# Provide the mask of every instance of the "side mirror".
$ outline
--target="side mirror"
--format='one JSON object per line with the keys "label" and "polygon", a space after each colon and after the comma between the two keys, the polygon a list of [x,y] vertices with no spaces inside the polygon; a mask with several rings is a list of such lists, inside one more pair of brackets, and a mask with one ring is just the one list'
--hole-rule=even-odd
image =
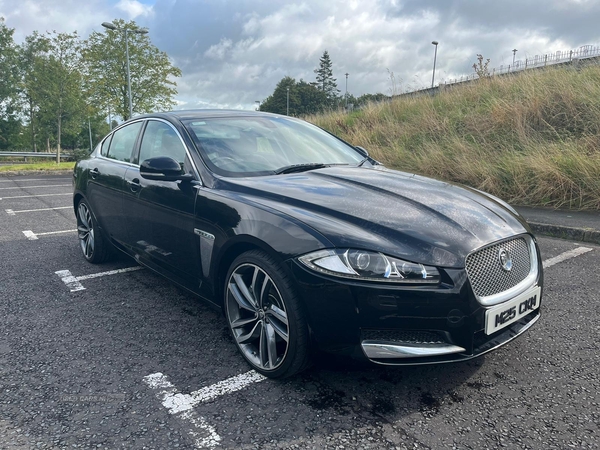
{"label": "side mirror", "polygon": [[172,158],[165,156],[158,156],[143,161],[140,166],[140,174],[143,178],[151,180],[174,181],[190,181],[194,179],[193,175],[184,173],[179,163]]}

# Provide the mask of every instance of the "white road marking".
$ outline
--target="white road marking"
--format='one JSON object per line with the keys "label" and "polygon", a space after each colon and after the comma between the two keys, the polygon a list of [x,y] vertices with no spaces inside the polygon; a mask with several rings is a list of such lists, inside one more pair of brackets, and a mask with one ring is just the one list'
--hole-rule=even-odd
{"label": "white road marking", "polygon": [[85,289],[77,279],[77,278],[73,276],[69,270],[64,270],[60,271],[55,272],[67,286],[70,290],[70,292],[74,292],[78,291],[85,290]]}
{"label": "white road marking", "polygon": [[21,210],[19,210],[15,211],[11,209],[6,209],[7,214],[11,215],[15,215],[18,213],[38,212],[41,211],[59,210],[62,209],[71,209],[74,207],[70,206],[66,206],[62,207],[43,208],[39,209]]}
{"label": "white road marking", "polygon": [[21,232],[26,236],[28,240],[38,240],[38,236],[42,236],[49,235],[66,233],[77,232],[77,229],[73,229],[69,230],[66,230],[49,232],[35,233],[34,232],[30,230],[25,230]]}
{"label": "white road marking", "polygon": [[180,394],[174,385],[170,382],[166,376],[161,373],[156,373],[144,377],[144,382],[150,387],[156,391],[156,396],[170,412],[181,420],[191,423],[194,428],[187,433],[194,439],[195,445],[198,449],[207,448],[213,448],[219,445],[221,438],[217,433],[214,427],[210,426],[203,417],[199,416],[190,408],[173,410],[170,406],[176,403],[175,399],[178,399],[185,404],[190,395]]}
{"label": "white road marking", "polygon": [[253,370],[248,372],[235,376],[190,393],[195,403],[207,402],[222,395],[238,391],[246,387],[251,384],[265,380],[267,378]]}
{"label": "white road marking", "polygon": [[12,179],[0,180],[0,183],[5,182],[16,182],[35,181],[57,181],[68,180],[71,178],[54,178],[56,179],[49,178],[45,178],[43,179]]}
{"label": "white road marking", "polygon": [[104,272],[86,275],[78,277],[77,278],[79,281],[84,280],[96,278],[117,274],[141,270],[144,268],[141,266],[135,266],[133,267],[113,270]]}
{"label": "white road marking", "polygon": [[544,261],[543,262],[543,268],[547,268],[564,261],[581,255],[593,250],[592,248],[583,247],[579,247],[572,250],[563,253],[557,256]]}
{"label": "white road marking", "polygon": [[0,190],[19,189],[39,188],[54,187],[62,187],[71,186],[71,184],[61,184],[59,185],[51,185],[31,186],[22,186],[4,187],[0,187]]}
{"label": "white road marking", "polygon": [[[162,399],[163,406],[168,409],[170,414],[177,414],[191,409],[198,404],[210,401],[220,396],[241,390],[252,384],[266,380],[266,377],[253,370],[242,374],[234,376],[206,387],[200,389],[189,394],[183,394],[176,392],[169,394],[165,394]],[[165,385],[170,383],[167,377],[161,373],[155,373],[145,377],[144,381],[155,390]]]}
{"label": "white road marking", "polygon": [[36,235],[30,230],[26,230],[22,232],[27,238],[29,240],[36,240],[38,239]]}
{"label": "white road marking", "polygon": [[61,270],[55,272],[61,279],[69,288],[71,292],[75,292],[87,289],[79,282],[81,281],[96,278],[117,274],[135,271],[144,269],[142,266],[135,266],[133,267],[119,269],[103,272],[85,275],[78,277],[74,277],[69,270]]}
{"label": "white road marking", "polygon": [[30,195],[18,196],[4,197],[0,197],[0,200],[13,199],[25,198],[42,197],[54,196],[69,195],[73,195],[72,191],[69,193],[64,193],[48,194]]}

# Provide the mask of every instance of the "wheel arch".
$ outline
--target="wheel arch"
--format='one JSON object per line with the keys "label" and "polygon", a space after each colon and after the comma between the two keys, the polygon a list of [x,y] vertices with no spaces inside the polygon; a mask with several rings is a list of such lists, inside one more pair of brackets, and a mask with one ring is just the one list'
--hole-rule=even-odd
{"label": "wheel arch", "polygon": [[213,278],[214,282],[215,297],[224,312],[224,285],[228,270],[233,262],[239,255],[252,250],[259,250],[263,251],[273,258],[279,263],[283,270],[287,271],[288,269],[283,259],[279,253],[265,242],[252,236],[246,235],[242,235],[233,240],[228,242],[221,250],[213,266],[214,274]]}
{"label": "wheel arch", "polygon": [[78,192],[76,192],[73,197],[73,206],[75,215],[77,215],[77,207],[80,201],[85,198],[82,193]]}

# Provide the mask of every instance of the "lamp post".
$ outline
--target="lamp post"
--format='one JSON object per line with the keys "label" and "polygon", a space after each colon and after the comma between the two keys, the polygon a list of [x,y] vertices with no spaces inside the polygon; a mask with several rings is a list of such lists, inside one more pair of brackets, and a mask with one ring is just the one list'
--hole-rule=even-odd
{"label": "lamp post", "polygon": [[347,111],[348,105],[348,79],[349,73],[345,73],[346,82],[345,95],[345,107]]}
{"label": "lamp post", "polygon": [[148,30],[141,29],[129,30],[126,28],[118,28],[114,25],[105,21],[101,25],[106,28],[111,30],[125,32],[126,52],[126,57],[127,79],[128,94],[129,108],[129,120],[132,116],[132,97],[131,93],[130,70],[130,62],[128,44],[128,33],[131,32],[138,34],[147,34]]}
{"label": "lamp post", "polygon": [[514,49],[512,50],[513,54],[513,67],[514,69],[515,61],[516,53],[518,50],[516,49]]}
{"label": "lamp post", "polygon": [[289,115],[289,85],[287,88],[287,94],[286,111],[286,115],[290,116]]}
{"label": "lamp post", "polygon": [[433,68],[432,82],[431,87],[433,88],[434,86],[435,72],[437,53],[438,41],[432,41],[432,43],[435,47],[434,57]]}

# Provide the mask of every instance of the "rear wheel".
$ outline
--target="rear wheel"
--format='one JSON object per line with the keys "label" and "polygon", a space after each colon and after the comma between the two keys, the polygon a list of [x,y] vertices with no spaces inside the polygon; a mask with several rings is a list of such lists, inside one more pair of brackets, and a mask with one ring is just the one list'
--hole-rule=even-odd
{"label": "rear wheel", "polygon": [[110,244],[104,237],[98,228],[90,208],[85,200],[81,200],[77,207],[77,224],[78,236],[82,252],[87,261],[94,263],[100,263],[109,259],[110,255]]}
{"label": "rear wheel", "polygon": [[243,254],[234,260],[227,275],[225,289],[225,314],[235,342],[243,356],[254,369],[263,375],[273,378],[289,377],[305,369],[309,364],[309,350],[308,329],[302,308],[290,279],[285,272],[273,258],[261,251],[253,250]]}

